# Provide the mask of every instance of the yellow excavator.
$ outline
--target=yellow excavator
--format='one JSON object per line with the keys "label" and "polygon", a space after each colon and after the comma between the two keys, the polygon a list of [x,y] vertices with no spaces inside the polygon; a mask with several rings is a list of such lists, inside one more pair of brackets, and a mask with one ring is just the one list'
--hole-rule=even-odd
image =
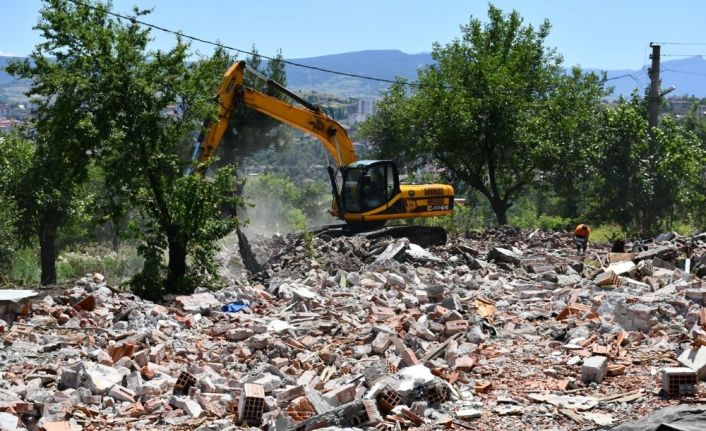
{"label": "yellow excavator", "polygon": [[[246,65],[245,61],[236,61],[226,72],[215,97],[220,107],[216,121],[211,121],[194,149],[193,160],[207,161],[220,145],[232,114],[237,106],[242,105],[267,115],[317,138],[334,159],[337,167],[329,166],[328,173],[332,189],[333,201],[330,213],[345,222],[356,231],[381,227],[388,220],[409,218],[442,216],[452,214],[454,203],[454,190],[450,184],[400,184],[397,165],[391,160],[358,160],[351,140],[343,127],[327,115],[321,107],[308,102],[272,79],[268,79]],[[298,106],[264,94],[245,85],[244,78],[246,69],[302,106]]]}

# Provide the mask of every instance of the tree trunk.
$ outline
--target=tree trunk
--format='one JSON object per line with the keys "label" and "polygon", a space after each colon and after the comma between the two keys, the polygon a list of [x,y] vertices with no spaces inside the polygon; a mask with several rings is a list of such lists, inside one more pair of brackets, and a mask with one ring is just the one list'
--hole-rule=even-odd
{"label": "tree trunk", "polygon": [[[250,244],[244,232],[243,233],[239,227],[237,229],[238,244],[239,250],[243,264],[246,270],[252,274],[256,274],[262,271],[262,267],[258,262]],[[237,197],[242,197],[245,185],[245,178],[241,181],[237,181],[238,177],[237,171],[233,171],[236,178],[236,189],[234,192]],[[232,209],[234,215],[238,217],[237,207]]]}
{"label": "tree trunk", "polygon": [[499,199],[492,199],[491,202],[491,206],[496,216],[497,221],[499,225],[507,225],[507,210],[509,207],[505,202]]}
{"label": "tree trunk", "polygon": [[168,271],[166,281],[166,291],[169,293],[189,293],[182,290],[185,289],[184,277],[186,273],[186,265],[187,247],[185,243],[174,238],[168,237],[168,253],[169,257],[168,264]]}
{"label": "tree trunk", "polygon": [[258,262],[247,238],[240,228],[237,228],[238,245],[242,260],[246,270],[253,274],[259,273],[262,269],[261,265]]}
{"label": "tree trunk", "polygon": [[41,284],[46,285],[55,284],[57,280],[56,265],[56,241],[57,227],[53,226],[40,226],[38,230],[38,236],[40,247],[41,277]]}

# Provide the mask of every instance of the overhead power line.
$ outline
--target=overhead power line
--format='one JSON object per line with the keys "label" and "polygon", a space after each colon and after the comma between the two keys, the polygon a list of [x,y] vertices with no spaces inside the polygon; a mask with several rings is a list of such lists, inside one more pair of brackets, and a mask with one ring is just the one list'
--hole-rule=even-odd
{"label": "overhead power line", "polygon": [[[71,3],[110,15],[120,19],[126,20],[157,30],[175,35],[198,42],[222,48],[240,53],[263,58],[272,61],[280,60],[269,56],[211,41],[179,31],[172,30],[167,28],[140,20],[135,17],[127,16],[85,3],[79,0],[67,0]],[[299,63],[288,60],[281,60],[283,63],[294,66],[344,76],[386,83],[394,83],[397,81],[394,80],[338,71]],[[418,83],[404,83],[407,85],[414,86],[418,86]]]}
{"label": "overhead power line", "polygon": [[[75,5],[80,6],[112,16],[122,20],[126,20],[146,27],[182,37],[197,42],[248,55],[260,57],[272,61],[280,61],[285,64],[297,67],[343,76],[373,81],[388,83],[395,83],[398,81],[387,79],[340,71],[314,66],[307,65],[289,60],[280,59],[273,57],[223,44],[224,43],[215,42],[158,25],[146,22],[133,16],[128,16],[89,4],[79,0],[66,0]],[[629,77],[639,83],[639,79],[631,74],[625,74],[618,76],[606,79],[606,81]],[[413,87],[419,87],[421,84],[414,82],[404,82],[404,84]]]}
{"label": "overhead power line", "polygon": [[639,83],[640,82],[638,78],[636,78],[633,74],[627,73],[625,74],[609,78],[606,79],[606,81],[609,81],[623,78],[628,77]]}
{"label": "overhead power line", "polygon": [[706,76],[706,73],[697,72],[689,71],[678,70],[670,69],[663,69],[664,72],[670,72],[679,73],[690,74],[695,75]]}

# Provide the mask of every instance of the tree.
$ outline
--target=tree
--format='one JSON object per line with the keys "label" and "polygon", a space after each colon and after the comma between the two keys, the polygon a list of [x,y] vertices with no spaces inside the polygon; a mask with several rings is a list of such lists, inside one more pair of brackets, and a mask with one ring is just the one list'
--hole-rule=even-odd
{"label": "tree", "polygon": [[[517,11],[506,14],[490,4],[487,24],[473,18],[468,25],[462,27],[462,37],[444,46],[434,44],[432,56],[436,63],[419,71],[417,82],[410,90],[403,80],[393,85],[377,108],[377,113],[363,126],[362,134],[373,143],[381,155],[407,163],[407,168],[418,166],[431,158],[446,168],[452,180],[461,180],[479,192],[489,201],[499,224],[507,224],[507,211],[526,186],[537,180],[556,148],[565,143],[561,134],[553,133],[552,129],[563,125],[555,122],[562,115],[550,115],[546,113],[570,114],[577,104],[592,105],[603,84],[598,79],[575,72],[567,75],[561,65],[562,57],[544,44],[551,25],[546,20],[538,29],[525,24]],[[588,88],[578,95],[566,90],[578,87]]]}
{"label": "tree", "polygon": [[[188,292],[204,277],[214,272],[206,256],[212,255],[214,242],[237,225],[237,218],[223,215],[225,209],[241,204],[232,194],[234,181],[230,170],[216,172],[211,179],[199,176],[183,177],[191,161],[187,156],[204,118],[214,118],[217,108],[211,97],[230,59],[219,49],[211,58],[193,61],[190,47],[177,37],[175,47],[167,51],[149,51],[150,32],[134,21],[124,22],[109,15],[110,4],[98,2],[74,3],[64,0],[48,0],[42,10],[38,27],[44,38],[32,55],[33,64],[27,62],[14,66],[21,76],[35,80],[31,93],[42,98],[37,124],[38,136],[43,138],[37,151],[47,147],[48,161],[69,161],[68,165],[50,165],[50,172],[58,172],[79,182],[85,179],[90,159],[102,170],[107,191],[119,198],[105,207],[119,215],[125,214],[125,207],[137,208],[142,218],[132,223],[131,232],[142,241],[140,250],[146,259],[145,269],[134,281],[143,293],[157,299],[165,292],[179,293]],[[164,249],[169,255],[167,265],[161,263]],[[65,194],[57,197],[62,204],[69,202]],[[135,9],[137,18],[149,12]],[[51,138],[52,145],[40,145]],[[188,266],[187,255],[193,256]]]}
{"label": "tree", "polygon": [[26,205],[31,203],[23,199],[28,191],[26,180],[32,164],[34,153],[34,148],[33,144],[16,133],[0,134],[0,182],[0,274],[7,272],[12,254],[18,247],[28,242],[32,236],[29,232],[34,231],[30,229],[23,229],[23,223],[22,210],[27,210]]}
{"label": "tree", "polygon": [[[42,284],[56,283],[56,267],[58,230],[68,221],[74,211],[78,187],[86,179],[89,154],[86,150],[96,136],[90,103],[97,95],[92,86],[90,78],[92,71],[86,72],[85,61],[93,52],[82,52],[83,47],[77,43],[78,38],[72,38],[61,30],[76,25],[80,28],[100,27],[102,17],[88,13],[86,8],[71,14],[65,1],[53,0],[47,2],[41,12],[43,19],[35,28],[41,31],[44,41],[38,44],[30,56],[31,61],[16,61],[7,66],[6,71],[14,76],[33,80],[28,95],[36,97],[36,110],[32,123],[33,132],[31,137],[36,147],[31,166],[24,179],[20,208],[22,212],[23,231],[36,233],[40,247],[41,275]],[[62,28],[48,25],[50,19],[60,24]],[[104,46],[93,46],[93,51],[100,50]],[[94,38],[90,34],[83,38]]]}
{"label": "tree", "polygon": [[661,228],[670,227],[672,223],[672,215],[691,206],[696,202],[703,202],[703,182],[702,173],[705,153],[694,134],[684,129],[667,116],[654,131],[654,138],[649,136],[645,105],[634,95],[629,101],[621,100],[613,106],[606,108],[599,132],[597,144],[592,150],[594,168],[592,172],[594,179],[590,197],[592,201],[592,219],[599,221],[616,222],[631,231],[638,232],[646,236]]}

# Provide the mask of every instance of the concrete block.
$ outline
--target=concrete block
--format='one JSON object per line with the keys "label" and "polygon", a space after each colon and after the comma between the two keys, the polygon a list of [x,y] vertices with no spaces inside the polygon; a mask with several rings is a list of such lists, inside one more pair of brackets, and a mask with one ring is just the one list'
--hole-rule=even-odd
{"label": "concrete block", "polygon": [[495,262],[500,263],[506,263],[511,264],[519,267],[521,263],[521,259],[519,255],[511,250],[499,247],[495,247],[490,250],[488,254],[488,259]]}
{"label": "concrete block", "polygon": [[610,271],[618,275],[626,275],[630,273],[636,269],[636,264],[631,261],[623,261],[617,262],[611,264],[607,267],[606,272]]}
{"label": "concrete block", "polygon": [[288,402],[305,395],[304,386],[299,385],[283,389],[280,389],[273,392],[273,395],[275,395],[279,401]]}
{"label": "concrete block", "polygon": [[74,389],[78,387],[78,373],[76,370],[69,368],[61,368],[61,377],[60,384],[62,387]]}
{"label": "concrete block", "polygon": [[678,361],[680,364],[695,371],[699,379],[702,380],[706,379],[706,346],[700,346],[698,350],[692,349],[687,349],[679,356]]}
{"label": "concrete block", "polygon": [[607,367],[608,363],[607,358],[600,356],[593,356],[584,360],[582,367],[582,381],[587,384],[592,382],[601,383],[607,374]]}
{"label": "concrete block", "polygon": [[692,288],[686,289],[684,291],[685,298],[693,302],[703,306],[706,305],[706,288]]}
{"label": "concrete block", "polygon": [[663,368],[662,381],[662,387],[665,392],[670,395],[695,395],[698,382],[696,372],[690,368],[686,367],[669,367],[664,369]]}
{"label": "concrete block", "polygon": [[375,338],[372,343],[372,351],[377,354],[381,354],[385,352],[389,347],[392,342],[389,335],[382,332],[379,332]]}
{"label": "concrete block", "polygon": [[321,414],[326,413],[332,410],[333,408],[326,400],[321,393],[315,390],[310,388],[305,388],[306,398],[315,410],[317,414]]}
{"label": "concrete block", "polygon": [[18,417],[10,413],[0,412],[0,429],[5,430],[13,431],[18,429],[19,419]]}
{"label": "concrete block", "polygon": [[387,364],[382,360],[372,364],[363,370],[364,379],[367,385],[371,387],[378,381],[390,374]]}
{"label": "concrete block", "polygon": [[467,419],[480,418],[482,413],[482,411],[477,409],[471,409],[473,408],[469,409],[463,409],[455,411],[456,416],[460,419]]}
{"label": "concrete block", "polygon": [[355,399],[356,391],[356,384],[350,382],[349,384],[341,386],[328,392],[324,394],[326,401],[332,406],[337,407],[352,401]]}
{"label": "concrete block", "polygon": [[401,356],[403,361],[406,366],[411,366],[418,365],[421,363],[413,351],[410,348],[406,348],[402,351]]}

